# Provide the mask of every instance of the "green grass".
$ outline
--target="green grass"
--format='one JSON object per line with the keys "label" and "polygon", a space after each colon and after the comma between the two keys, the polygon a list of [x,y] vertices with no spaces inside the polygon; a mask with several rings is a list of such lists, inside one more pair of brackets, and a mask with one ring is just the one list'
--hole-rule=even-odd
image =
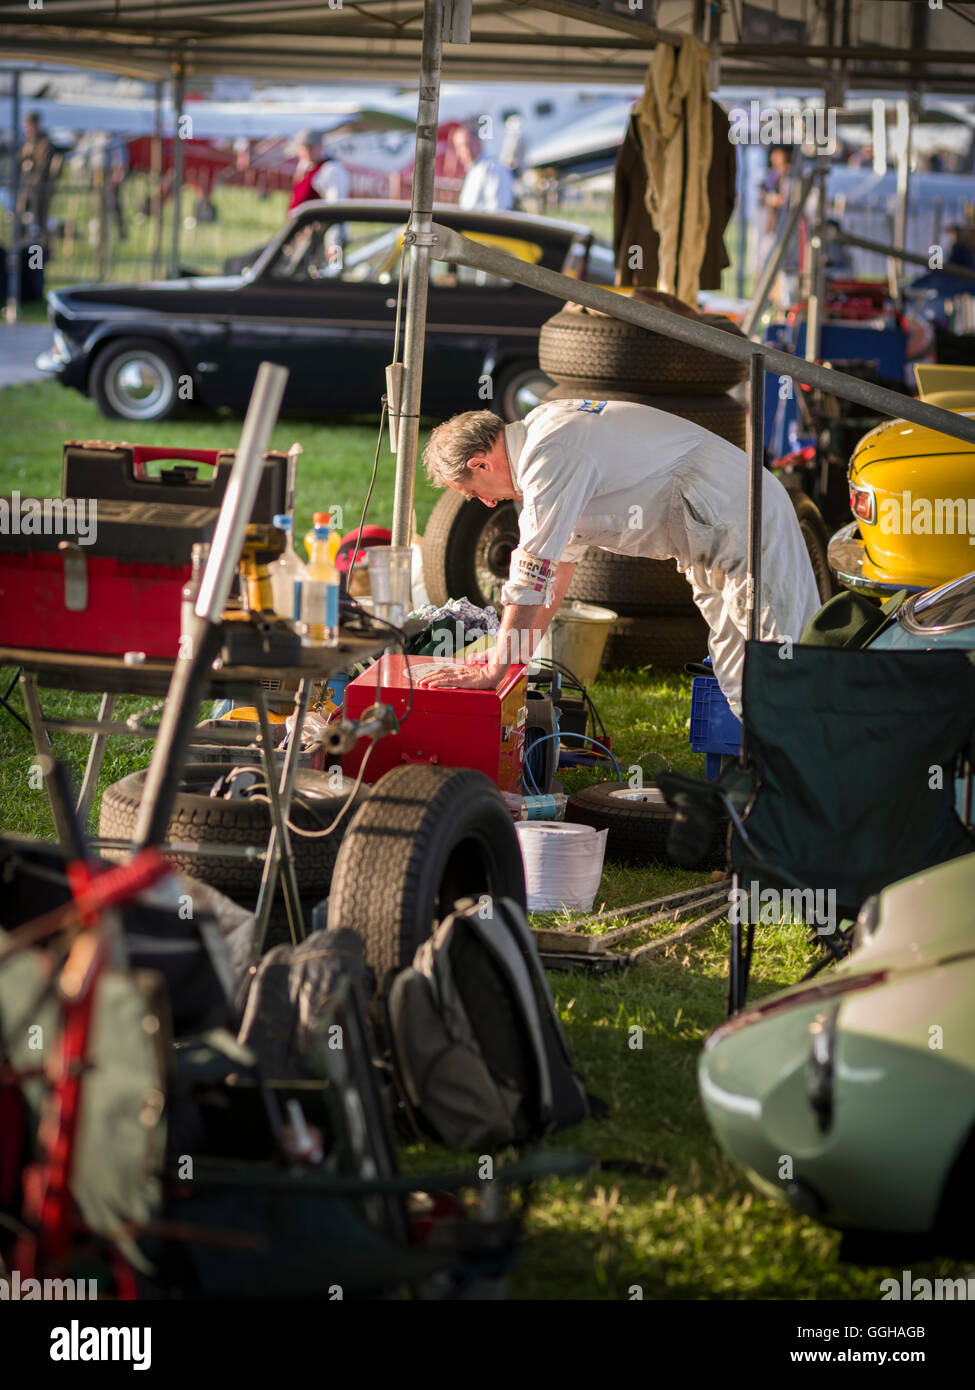
{"label": "green grass", "polygon": [[[511,1295],[531,1299],[626,1299],[637,1285],[645,1298],[877,1299],[880,1280],[896,1270],[851,1268],[838,1263],[838,1236],[755,1194],[740,1172],[719,1153],[696,1094],[696,1065],[703,1038],[724,1018],[727,929],[722,923],[654,960],[608,976],[552,975],[554,994],[577,1063],[590,1089],[608,1103],[609,1114],[553,1141],[556,1146],[607,1158],[632,1158],[660,1167],[659,1179],[596,1173],[577,1180],[547,1180],[537,1185],[523,1257],[512,1276]],[[62,440],[122,433],[137,441],[232,447],[239,435],[239,421],[213,417],[143,428],[109,426],[88,401],[52,383],[0,391],[4,449],[0,470],[0,490],[57,496]],[[690,682],[686,677],[645,671],[603,674],[593,690],[624,771],[638,764],[649,779],[662,766],[701,773],[704,761],[687,746]],[[376,441],[372,425],[290,422],[277,429],[274,444],[285,448],[297,437],[304,447],[299,469],[299,532],[316,508],[341,503],[349,526],[355,524]],[[45,792],[30,788],[31,745],[26,731],[0,710],[0,824],[5,830],[53,837]],[[610,910],[700,881],[706,876],[662,865],[644,868],[606,867],[594,905]],[[753,992],[759,995],[795,982],[807,964],[803,930],[784,925],[762,931],[753,968]],[[101,788],[148,761],[150,744],[114,740],[104,766]],[[96,697],[42,692],[47,713],[95,714]],[[389,524],[393,466],[385,448],[371,519]],[[54,752],[66,761],[76,782],[83,766],[84,739],[55,733]],[[403,1152],[407,1167],[458,1166],[457,1156],[414,1145]],[[575,769],[562,775],[568,791],[607,774]],[[939,1277],[964,1271],[945,1262],[923,1267],[914,1262],[914,1274]],[[420,481],[416,508],[422,529],[435,496]],[[628,1046],[634,1024],[643,1029],[643,1049]],[[122,715],[145,702],[119,701]],[[0,669],[0,692],[14,673]]]}
{"label": "green grass", "polygon": [[[114,222],[100,224],[100,192],[62,177],[55,187],[50,214],[59,222],[60,233],[51,240],[45,278],[47,287],[96,280],[137,281],[151,278],[157,234],[155,221],[143,211],[149,188],[148,177],[135,173],[123,185],[122,195],[127,236],[120,240]],[[254,190],[237,187],[220,187],[212,195],[218,213],[216,222],[198,222],[194,215],[198,195],[185,189],[181,203],[180,265],[207,274],[221,273],[226,259],[265,245],[286,222],[288,195],[279,191],[262,199]],[[156,258],[156,273],[165,276],[169,261],[172,231],[172,201],[165,202],[162,256]],[[0,214],[0,240],[6,241],[10,213]],[[100,225],[108,232],[104,248],[99,247]]]}

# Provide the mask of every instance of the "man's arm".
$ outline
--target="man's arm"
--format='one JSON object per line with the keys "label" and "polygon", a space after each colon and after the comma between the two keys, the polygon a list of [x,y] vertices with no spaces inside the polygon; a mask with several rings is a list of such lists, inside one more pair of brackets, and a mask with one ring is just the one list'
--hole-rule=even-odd
{"label": "man's arm", "polygon": [[445,666],[443,670],[419,683],[426,687],[454,686],[469,689],[495,689],[511,665],[527,663],[535,647],[547,630],[562,601],[576,567],[575,562],[564,561],[557,564],[552,587],[552,602],[548,605],[509,604],[504,607],[501,624],[494,647],[488,655],[486,663],[476,666]]}

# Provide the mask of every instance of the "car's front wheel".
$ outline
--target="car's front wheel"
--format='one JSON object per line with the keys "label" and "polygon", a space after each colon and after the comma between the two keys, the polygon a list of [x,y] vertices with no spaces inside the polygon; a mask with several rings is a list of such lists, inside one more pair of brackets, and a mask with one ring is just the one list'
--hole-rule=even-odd
{"label": "car's front wheel", "polygon": [[507,422],[521,420],[540,404],[554,385],[552,379],[536,365],[521,362],[503,370],[495,386],[494,398],[496,411]]}
{"label": "car's front wheel", "polygon": [[172,351],[161,343],[125,337],[112,342],[101,351],[94,364],[89,383],[89,391],[102,413],[109,417],[141,422],[166,420],[175,413],[180,403],[181,365]]}

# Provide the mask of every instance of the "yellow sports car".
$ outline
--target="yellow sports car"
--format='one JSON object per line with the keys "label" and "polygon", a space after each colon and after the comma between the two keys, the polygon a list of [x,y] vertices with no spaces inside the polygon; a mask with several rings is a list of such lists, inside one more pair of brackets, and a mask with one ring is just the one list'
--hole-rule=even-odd
{"label": "yellow sports car", "polygon": [[[855,520],[837,532],[828,546],[829,564],[842,584],[880,598],[902,589],[917,591],[937,586],[975,569],[975,447],[963,441],[904,420],[891,420],[867,433],[854,451],[849,468],[850,501]],[[915,366],[920,399],[975,418],[975,367],[925,365]]]}

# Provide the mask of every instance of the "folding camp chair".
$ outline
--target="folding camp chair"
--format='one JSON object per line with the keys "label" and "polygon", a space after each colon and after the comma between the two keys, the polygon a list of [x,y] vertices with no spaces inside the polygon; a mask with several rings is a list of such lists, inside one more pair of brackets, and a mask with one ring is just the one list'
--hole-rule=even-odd
{"label": "folding camp chair", "polygon": [[[864,900],[891,882],[975,849],[975,837],[956,812],[956,774],[964,765],[969,783],[965,814],[969,815],[972,742],[975,725],[975,666],[963,651],[896,652],[751,642],[745,647],[742,756],[712,783],[662,771],[656,780],[677,812],[668,849],[683,864],[696,862],[712,837],[716,815],[730,819],[729,850],[735,905],[756,901],[767,887],[801,893],[805,902],[830,903],[830,922],[817,929],[830,958],[843,954],[846,943],[833,932],[840,918],[855,918]],[[743,924],[740,911],[731,913],[729,1014],[744,1005],[755,929],[753,914]]]}

